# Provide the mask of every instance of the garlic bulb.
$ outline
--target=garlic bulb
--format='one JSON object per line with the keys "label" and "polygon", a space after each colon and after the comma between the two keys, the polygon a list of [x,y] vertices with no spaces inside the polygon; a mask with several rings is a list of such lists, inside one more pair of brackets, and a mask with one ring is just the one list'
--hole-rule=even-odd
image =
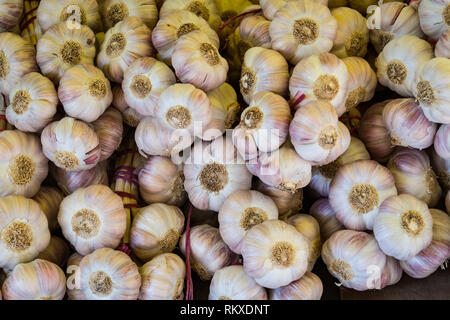
{"label": "garlic bulb", "polygon": [[443,32],[441,36],[436,44],[435,49],[435,56],[438,57],[450,58],[450,30],[446,30],[448,31]]}
{"label": "garlic bulb", "polygon": [[0,3],[0,32],[4,32],[12,29],[17,25],[22,15],[24,5],[23,4],[23,0],[2,0]]}
{"label": "garlic bulb", "polygon": [[450,59],[439,57],[430,60],[423,65],[416,75],[413,89],[413,93],[416,99],[419,103],[425,115],[430,121],[450,124],[450,112],[447,107],[450,102],[450,98],[447,91],[450,90]]}
{"label": "garlic bulb", "polygon": [[386,263],[385,267],[381,276],[387,286],[393,285],[399,282],[402,277],[403,271],[399,261],[392,257],[388,256],[386,256]]}
{"label": "garlic bulb", "polygon": [[161,17],[156,26],[152,32],[152,42],[159,54],[162,60],[168,64],[171,64],[171,60],[174,48],[179,38],[193,31],[198,30],[203,31],[204,33],[217,49],[219,46],[219,38],[217,34],[202,17],[197,16],[196,14],[186,10],[178,10],[170,12],[166,15]]}
{"label": "garlic bulb", "polygon": [[250,103],[252,98],[258,93],[264,91],[269,91],[281,95],[285,95],[288,85],[289,75],[288,64],[281,54],[274,50],[259,47],[255,47],[246,51],[242,67],[240,81],[240,91],[246,103]]}
{"label": "garlic bulb", "polygon": [[64,198],[64,196],[60,190],[54,187],[50,187],[42,186],[36,195],[34,195],[33,200],[37,202],[43,212],[46,216],[48,221],[48,226],[51,232],[56,231],[59,227],[57,220],[57,216],[59,211],[60,204]]}
{"label": "garlic bulb", "polygon": [[174,74],[170,68],[162,62],[150,57],[136,59],[125,71],[122,86],[124,98],[128,106],[132,108],[141,115],[154,116],[161,93],[167,88],[177,82]]}
{"label": "garlic bulb", "polygon": [[31,72],[21,78],[20,82],[11,89],[9,96],[10,104],[7,108],[5,114],[8,121],[10,123],[20,130],[27,132],[38,132],[44,128],[51,121],[57,110],[58,98],[57,93],[53,84],[49,79],[36,72]]}
{"label": "garlic bulb", "polygon": [[290,125],[289,132],[292,143],[297,153],[305,160],[309,161],[314,165],[325,165],[337,159],[340,155],[344,153],[350,144],[350,134],[347,128],[342,122],[338,121],[338,117],[333,106],[328,102],[320,101],[313,101],[303,106],[295,112],[294,118]]}
{"label": "garlic bulb", "polygon": [[68,291],[69,299],[76,300],[136,300],[139,295],[139,291],[141,284],[141,277],[139,273],[138,268],[128,255],[120,251],[107,248],[101,248],[82,258],[74,276],[77,282],[75,286],[68,286]]}
{"label": "garlic bulb", "polygon": [[419,104],[410,98],[411,99],[396,99],[389,102],[383,109],[383,121],[386,127],[389,131],[392,145],[397,146],[407,146],[421,150],[429,147],[433,144],[433,140],[437,129],[437,125],[427,119]]}
{"label": "garlic bulb", "polygon": [[41,184],[48,174],[48,161],[41,149],[38,137],[31,134],[26,134],[17,130],[7,130],[0,133],[0,168],[2,172],[0,175],[0,196],[4,196],[13,194],[18,195],[22,195],[26,197],[33,197],[39,190]]}
{"label": "garlic bulb", "polygon": [[186,267],[184,261],[179,256],[172,253],[165,253],[155,257],[140,268],[140,272],[142,279],[142,283],[138,300],[182,300],[184,295],[183,290],[186,271]]}
{"label": "garlic bulb", "polygon": [[379,208],[379,212],[374,221],[373,226],[374,235],[382,251],[386,254],[400,260],[406,260],[411,258],[430,245],[432,238],[433,219],[426,203],[408,194],[402,194],[398,196],[393,196],[385,200]]}
{"label": "garlic bulb", "polygon": [[99,12],[99,7],[96,0],[42,0],[39,4],[37,11],[36,17],[42,32],[46,31],[52,26],[61,22],[65,22],[72,25],[73,28],[78,24],[86,25],[95,32],[100,32],[102,29],[102,24]]}
{"label": "garlic bulb", "polygon": [[159,254],[164,253],[172,252],[177,244],[184,227],[184,216],[181,210],[177,207],[159,203],[155,203],[141,209],[133,220],[131,228],[131,248],[138,258],[144,261],[147,261]]}
{"label": "garlic bulb", "polygon": [[229,67],[227,62],[220,54],[216,43],[209,38],[206,34],[199,30],[195,30],[179,38],[173,50],[172,59],[172,63],[176,74],[180,81],[186,83],[190,83],[203,90],[208,91],[216,88],[223,84],[226,80]]}
{"label": "garlic bulb", "polygon": [[312,0],[306,0],[302,1],[288,1],[284,7],[277,11],[270,25],[270,36],[272,40],[272,48],[281,52],[286,59],[292,64],[296,64],[303,58],[323,52],[328,52],[333,46],[333,42],[336,37],[338,25],[337,21],[331,14],[329,9],[320,2]]}
{"label": "garlic bulb", "polygon": [[227,138],[220,137],[211,142],[196,142],[192,148],[190,157],[186,162],[184,166],[184,173],[185,179],[184,186],[191,202],[195,207],[201,210],[209,210],[218,211],[226,198],[232,193],[237,190],[250,190],[252,175],[247,169],[243,160],[239,155],[232,143],[231,138]]}
{"label": "garlic bulb", "polygon": [[433,273],[450,258],[450,217],[443,211],[435,209],[430,209],[430,212],[433,219],[433,235],[431,244],[420,252],[415,256],[405,261],[400,261],[400,265],[407,274],[414,278],[423,278],[427,277]]}
{"label": "garlic bulb", "polygon": [[37,42],[37,52],[36,56],[37,62],[43,74],[52,80],[57,84],[67,69],[80,64],[93,64],[96,52],[95,45],[96,38],[94,33],[89,27],[82,25],[76,28],[71,28],[65,21],[50,27]]}
{"label": "garlic bulb", "polygon": [[101,151],[99,162],[108,159],[118,148],[122,140],[123,130],[123,121],[122,116],[120,112],[113,108],[108,108],[97,120],[92,123],[92,125],[99,139],[99,144]]}
{"label": "garlic bulb", "polygon": [[320,199],[313,203],[310,209],[310,213],[318,222],[320,227],[321,239],[326,240],[331,237],[331,235],[340,230],[344,229],[344,227],[339,221],[336,217],[336,213],[332,207],[328,199]]}
{"label": "garlic bulb", "polygon": [[[202,224],[191,228],[190,233],[190,243],[191,265],[202,280],[210,280],[213,276],[215,272],[237,261],[237,256],[228,247],[222,239],[219,232],[219,229],[206,224]],[[182,252],[186,257],[186,231],[180,239],[179,246]]]}
{"label": "garlic bulb", "polygon": [[139,184],[140,194],[144,201],[148,203],[163,203],[176,206],[182,206],[186,200],[187,196],[183,186],[184,182],[183,166],[174,164],[169,158],[158,156],[151,156],[145,163],[144,167],[139,172]]}
{"label": "garlic bulb", "polygon": [[140,18],[145,25],[150,28],[154,28],[158,19],[158,11],[156,5],[155,0],[102,0],[100,4],[100,10],[105,28],[109,29],[113,27],[118,23],[130,16]]}
{"label": "garlic bulb", "polygon": [[0,267],[9,269],[13,269],[17,264],[31,261],[42,251],[47,247],[50,241],[50,233],[48,227],[47,218],[40,208],[37,202],[20,196],[8,196],[0,198],[0,234],[1,232],[0,243],[1,250],[0,259]]}
{"label": "garlic bulb", "polygon": [[408,35],[393,39],[387,44],[378,57],[375,62],[377,73],[378,81],[383,85],[402,96],[407,97],[412,96],[416,72],[421,68],[424,63],[433,58],[433,51],[431,46],[428,42],[417,37]]}
{"label": "garlic bulb", "polygon": [[450,161],[440,157],[433,148],[431,152],[432,162],[434,170],[441,185],[444,190],[445,191],[446,191],[450,190]]}
{"label": "garlic bulb", "polygon": [[301,277],[301,278],[287,285],[273,290],[269,290],[269,299],[272,300],[320,300],[323,292],[323,287],[322,282],[318,276],[308,271]]}
{"label": "garlic bulb", "polygon": [[31,72],[37,72],[38,68],[36,62],[36,51],[33,45],[14,33],[6,32],[1,32],[0,37],[0,93],[8,96],[12,88],[22,80],[23,76]]}
{"label": "garlic bulb", "polygon": [[348,149],[340,156],[334,161],[326,165],[320,166],[316,166],[312,168],[312,177],[310,182],[309,187],[318,193],[321,197],[328,197],[330,185],[332,180],[335,176],[340,167],[346,164],[351,163],[358,160],[370,160],[370,156],[364,145],[362,141],[352,136]]}
{"label": "garlic bulb", "polygon": [[420,24],[423,32],[431,38],[437,40],[443,32],[450,29],[450,2],[447,0],[424,0],[420,2],[418,10],[420,20]]}
{"label": "garlic bulb", "polygon": [[239,104],[236,92],[232,86],[227,83],[223,83],[222,85],[215,89],[206,93],[213,108],[212,115],[212,119],[209,125],[206,130],[214,128],[214,129],[218,130],[223,134],[226,129],[231,129],[238,118],[241,108],[240,104]]}
{"label": "garlic bulb", "polygon": [[209,289],[209,293],[208,300],[267,300],[267,292],[263,287],[259,285],[250,277],[246,273],[242,265],[234,265],[232,266],[228,266],[216,271],[212,279]]}
{"label": "garlic bulb", "polygon": [[59,267],[63,267],[66,263],[70,255],[71,251],[67,242],[62,238],[55,236],[51,236],[50,242],[48,246],[44,251],[40,252],[37,258],[51,262],[59,266]]}
{"label": "garlic bulb", "polygon": [[3,298],[6,300],[63,300],[66,290],[66,278],[63,271],[54,263],[40,259],[33,260],[34,261],[17,265],[9,275],[3,284],[2,290],[3,292]]}
{"label": "garlic bulb", "polygon": [[106,32],[104,40],[101,45],[100,51],[97,56],[96,60],[98,67],[102,69],[105,74],[111,81],[119,83],[122,82],[125,70],[129,67],[130,64],[140,57],[151,56],[153,52],[151,41],[151,31],[138,17],[127,17]]}
{"label": "garlic bulb", "polygon": [[[278,11],[279,10],[285,6],[287,2],[291,1],[293,0],[260,0],[259,2],[263,11],[264,16],[268,19],[272,21],[275,16],[275,15]],[[318,0],[317,2],[326,6],[327,6],[328,2],[332,2],[334,0]]]}
{"label": "garlic bulb", "polygon": [[292,75],[289,81],[289,88],[291,99],[295,100],[304,95],[304,99],[294,105],[296,109],[303,106],[312,101],[318,100],[328,102],[336,109],[338,116],[341,116],[346,110],[345,102],[347,97],[349,74],[345,63],[334,55],[329,53],[322,53],[318,55],[314,55],[304,58],[297,64],[293,70]]}
{"label": "garlic bulb", "polygon": [[221,237],[231,250],[237,254],[241,254],[243,239],[248,231],[255,226],[267,220],[278,219],[278,209],[271,198],[257,191],[249,190],[239,190],[234,192],[226,198],[223,204],[220,208],[218,216],[219,222],[219,229]]}
{"label": "garlic bulb", "polygon": [[99,145],[99,138],[93,129],[83,122],[69,117],[65,117],[59,121],[52,122],[42,131],[41,139],[43,151],[47,158],[53,162],[57,166],[69,171],[79,171],[93,168],[99,161],[101,151]]}
{"label": "garlic bulb", "polygon": [[400,194],[406,193],[412,195],[418,199],[423,201],[430,207],[436,206],[442,194],[442,191],[437,180],[436,175],[431,167],[430,160],[425,151],[421,151],[414,149],[404,148],[400,148],[393,153],[387,165],[395,180],[395,184]]}
{"label": "garlic bulb", "polygon": [[370,101],[374,96],[377,85],[377,78],[376,74],[365,59],[357,57],[347,57],[342,60],[345,64],[347,68],[349,77],[348,82],[347,94],[345,102],[345,107],[346,111],[349,111],[353,108],[358,106],[362,102]]}
{"label": "garlic bulb", "polygon": [[255,159],[259,152],[269,152],[277,150],[286,140],[288,135],[289,124],[292,118],[289,105],[284,98],[274,93],[267,91],[263,91],[255,94],[250,102],[249,106],[242,112],[240,124],[234,129],[232,134],[233,142],[241,156],[247,160]]}
{"label": "garlic bulb", "polygon": [[386,198],[397,195],[394,178],[389,170],[376,162],[372,160],[360,160],[342,166],[337,172],[331,183],[330,188],[329,200],[331,205],[336,212],[336,217],[347,229],[358,230],[372,230],[374,221],[379,213],[380,206]]}
{"label": "garlic bulb", "polygon": [[245,18],[240,22],[239,27],[239,34],[241,39],[240,44],[243,47],[247,47],[246,51],[252,47],[256,47],[271,48],[271,40],[269,30],[270,26],[270,22],[261,16],[257,16],[253,15]]}
{"label": "garlic bulb", "polygon": [[134,110],[134,109],[129,107],[124,97],[124,93],[120,84],[117,84],[112,87],[113,98],[112,105],[122,113],[123,119],[126,124],[131,127],[136,127],[139,123],[139,122],[145,117]]}

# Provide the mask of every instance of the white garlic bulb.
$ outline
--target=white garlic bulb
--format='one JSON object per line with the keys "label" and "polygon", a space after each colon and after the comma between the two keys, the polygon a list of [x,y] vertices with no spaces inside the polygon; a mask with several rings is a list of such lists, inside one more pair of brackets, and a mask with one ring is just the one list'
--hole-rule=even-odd
{"label": "white garlic bulb", "polygon": [[3,172],[0,176],[0,196],[4,196],[13,194],[20,195],[27,197],[32,197],[38,192],[41,184],[47,176],[48,172],[48,161],[43,152],[38,137],[31,134],[26,134],[17,130],[7,130],[0,133],[0,168]]}
{"label": "white garlic bulb", "polygon": [[380,207],[378,215],[375,218],[373,226],[374,235],[382,251],[386,254],[400,260],[406,260],[411,258],[430,245],[432,238],[433,219],[426,203],[408,194],[402,194],[397,196],[393,196],[385,200]]}
{"label": "white garlic bulb", "polygon": [[50,187],[42,186],[36,195],[34,195],[33,200],[37,202],[43,212],[46,216],[48,221],[48,225],[51,232],[56,231],[59,227],[57,220],[57,217],[59,210],[60,205],[64,197],[63,193],[59,189],[55,187]]}
{"label": "white garlic bulb", "polygon": [[131,109],[124,98],[124,93],[121,84],[117,84],[112,87],[113,98],[112,105],[122,113],[123,119],[126,124],[131,127],[136,127],[139,123],[144,117],[144,116],[135,111],[132,107]]}
{"label": "white garlic bulb", "polygon": [[310,213],[318,222],[320,227],[321,239],[325,241],[326,240],[331,237],[331,235],[340,230],[344,229],[344,227],[339,221],[336,217],[336,213],[332,207],[328,199],[320,199],[313,203],[310,209]]}
{"label": "white garlic bulb", "polygon": [[103,161],[111,157],[114,152],[118,149],[121,143],[123,134],[123,120],[122,116],[120,112],[114,108],[108,108],[97,120],[92,123],[92,125],[99,139],[99,144],[101,151],[101,153],[99,161]]}
{"label": "white garlic bulb", "polygon": [[296,64],[303,58],[323,52],[328,52],[333,46],[333,42],[336,37],[338,25],[337,21],[331,14],[329,9],[320,2],[312,0],[306,0],[302,1],[288,1],[284,7],[277,11],[270,25],[270,36],[272,40],[272,48],[281,52],[286,59],[292,64]]}
{"label": "white garlic bulb", "polygon": [[77,171],[86,170],[94,167],[99,162],[100,156],[99,138],[93,129],[83,122],[70,117],[66,117],[58,121],[52,122],[44,129],[41,136],[41,140],[43,151],[47,158],[53,162],[57,166],[69,171]]}
{"label": "white garlic bulb", "polygon": [[330,186],[329,200],[331,205],[336,212],[336,217],[347,229],[358,230],[372,230],[374,222],[378,214],[380,206],[386,198],[397,195],[394,178],[389,170],[373,160],[360,160],[342,166],[337,172]]}
{"label": "white garlic bulb", "polygon": [[450,1],[446,0],[424,0],[420,2],[418,10],[420,20],[420,24],[422,29],[424,33],[433,39],[437,40],[443,32],[450,29]]}
{"label": "white garlic bulb", "polygon": [[243,266],[237,265],[228,266],[216,271],[212,279],[209,289],[209,293],[208,300],[267,300],[267,292],[263,287],[259,285],[250,277],[245,273]]}
{"label": "white garlic bulb", "polygon": [[13,29],[17,25],[22,15],[24,4],[24,0],[2,0],[0,3],[0,32],[4,32]]}
{"label": "white garlic bulb", "polygon": [[63,267],[66,263],[69,257],[71,250],[67,241],[62,238],[52,235],[48,246],[46,249],[39,253],[37,259],[45,260],[53,263],[59,266],[59,267]]}
{"label": "white garlic bulb", "polygon": [[239,190],[234,192],[226,198],[218,213],[219,227],[220,234],[223,240],[233,252],[240,254],[244,237],[251,228],[267,220],[278,219],[278,209],[271,198],[257,191],[251,190]]}
{"label": "white garlic bulb", "polygon": [[435,56],[438,57],[450,58],[450,30],[446,30],[448,31],[443,32],[441,36],[436,44],[435,49]]}
{"label": "white garlic bulb", "polygon": [[50,241],[50,231],[49,233],[47,218],[40,208],[37,202],[20,196],[8,196],[0,198],[0,245],[1,249],[0,254],[0,267],[9,269],[13,269],[17,264],[31,261],[42,251],[47,247]]}
{"label": "white garlic bulb", "polygon": [[442,158],[448,160],[450,160],[450,124],[445,124],[447,125],[441,125],[436,134],[434,140],[434,148],[437,154]]}
{"label": "white garlic bulb", "polygon": [[431,154],[433,167],[439,181],[444,191],[446,191],[450,190],[450,160],[447,160],[439,156],[433,148],[432,147]]}
{"label": "white garlic bulb", "polygon": [[165,253],[155,257],[150,261],[146,263],[139,269],[142,279],[142,283],[138,300],[182,300],[184,295],[183,290],[186,271],[186,267],[184,262],[179,256],[172,253]]}
{"label": "white garlic bulb", "polygon": [[177,82],[174,74],[170,68],[162,62],[150,57],[136,59],[125,71],[122,86],[124,98],[128,106],[132,108],[141,115],[150,116],[154,116],[161,93],[167,88]]}
{"label": "white garlic bulb", "polygon": [[184,227],[184,216],[181,210],[177,207],[159,203],[155,203],[141,209],[133,220],[131,228],[130,242],[131,248],[138,258],[144,261],[147,261],[159,254],[164,253],[172,252],[177,244]]}
{"label": "white garlic bulb", "polygon": [[158,12],[155,0],[102,0],[100,3],[100,11],[106,30],[111,28],[128,17],[131,16],[139,18],[150,28],[154,28],[158,19]]}
{"label": "white garlic bulb", "polygon": [[240,42],[241,46],[246,47],[245,51],[253,47],[271,48],[271,40],[269,30],[270,26],[270,22],[263,17],[258,15],[253,15],[246,17],[240,22],[239,27]]}
{"label": "white garlic bulb", "polygon": [[17,265],[9,275],[3,284],[2,290],[3,292],[3,298],[6,300],[63,300],[66,290],[66,278],[64,273],[59,266],[51,262],[40,259],[33,260],[34,261]]}
{"label": "white garlic bulb", "polygon": [[391,40],[384,48],[375,61],[377,72],[378,81],[383,85],[402,96],[407,97],[412,96],[416,72],[421,68],[424,63],[433,58],[433,51],[431,45],[426,41],[414,36],[407,35]]}
{"label": "white garlic bulb", "polygon": [[[327,53],[322,53],[317,55],[312,55],[303,59],[297,64],[293,70],[292,75],[289,81],[289,89],[291,98],[295,103],[294,107],[297,109],[312,101],[318,100],[328,102],[335,108],[338,116],[346,112],[345,103],[347,96],[349,73],[345,63],[333,54]],[[301,97],[304,94],[304,99],[299,102],[295,101]]]}
{"label": "white garlic bulb", "polygon": [[269,290],[269,299],[272,300],[320,300],[323,292],[323,286],[322,282],[318,276],[313,273],[307,271],[301,278],[293,282],[286,286],[281,287],[273,290]]}
{"label": "white garlic bulb", "polygon": [[66,239],[71,243],[80,254],[85,255],[91,253],[97,249],[106,247],[115,248],[119,245],[126,229],[126,213],[121,198],[112,191],[109,187],[102,185],[93,185],[86,188],[81,188],[65,198],[61,204],[58,216],[58,222]]}
{"label": "white garlic bulb", "polygon": [[139,295],[139,291],[141,284],[141,277],[139,273],[138,268],[128,255],[120,251],[107,248],[101,248],[82,258],[75,273],[75,286],[68,286],[68,291],[69,299],[76,300],[136,300]]}
{"label": "white garlic bulb", "polygon": [[302,277],[307,270],[308,265],[309,245],[308,240],[291,225],[279,220],[268,220],[255,226],[249,230],[244,238],[242,245],[242,254],[244,262],[244,270],[250,277],[254,278],[257,283],[267,288],[274,289],[288,284]]}
{"label": "white garlic bulb", "polygon": [[232,128],[234,123],[238,120],[239,112],[241,111],[241,107],[238,101],[237,95],[235,90],[229,83],[225,83],[217,88],[211,91],[207,92],[208,97],[213,108],[212,116],[212,120],[210,124],[206,130],[213,128],[220,131],[223,135],[226,129]]}

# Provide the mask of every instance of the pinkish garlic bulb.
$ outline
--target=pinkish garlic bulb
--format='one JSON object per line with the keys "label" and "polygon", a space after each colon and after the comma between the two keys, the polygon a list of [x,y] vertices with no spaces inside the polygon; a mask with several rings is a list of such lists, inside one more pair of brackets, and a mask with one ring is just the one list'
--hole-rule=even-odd
{"label": "pinkish garlic bulb", "polygon": [[434,148],[437,154],[442,158],[448,160],[450,160],[450,124],[445,124],[447,125],[441,125],[436,134],[434,140]]}
{"label": "pinkish garlic bulb", "polygon": [[328,239],[334,233],[340,230],[344,229],[344,227],[341,223],[336,217],[336,213],[327,198],[323,198],[325,199],[320,199],[313,203],[310,209],[310,214],[318,221],[320,228],[321,239],[324,241]]}
{"label": "pinkish garlic bulb", "polygon": [[240,43],[241,45],[249,48],[256,47],[271,48],[271,40],[269,30],[270,25],[270,21],[266,20],[263,16],[251,15],[246,17],[240,22],[239,27]]}
{"label": "pinkish garlic bulb", "polygon": [[269,291],[269,299],[272,300],[320,300],[323,292],[323,285],[321,280],[318,276],[311,272],[307,271],[301,278],[285,286]]}

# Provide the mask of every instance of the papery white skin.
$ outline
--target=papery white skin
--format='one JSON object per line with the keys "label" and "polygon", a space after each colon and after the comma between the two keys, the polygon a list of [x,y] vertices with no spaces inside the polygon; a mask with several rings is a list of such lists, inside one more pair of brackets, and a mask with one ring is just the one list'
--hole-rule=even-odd
{"label": "papery white skin", "polygon": [[[139,18],[150,28],[154,28],[157,22],[158,18],[158,11],[155,0],[102,0],[97,2],[99,2],[100,10],[105,28],[105,30],[111,28],[116,24],[124,19],[129,16],[133,16]],[[123,10],[123,16],[117,17],[117,11],[118,7]],[[115,19],[110,18],[111,13]]]}
{"label": "papery white skin", "polygon": [[271,48],[271,40],[269,30],[270,25],[270,21],[261,16],[251,15],[246,17],[240,22],[239,27],[239,34],[242,40],[249,44],[252,47],[256,47]]}
{"label": "papery white skin", "polygon": [[101,150],[100,161],[103,161],[111,157],[113,154],[119,147],[122,141],[123,131],[123,120],[122,115],[119,111],[114,108],[108,108],[97,120],[92,123],[92,125],[97,135],[98,135],[100,148]]}
{"label": "papery white skin", "polygon": [[125,123],[131,127],[136,127],[139,123],[139,122],[145,117],[134,110],[134,109],[129,107],[124,98],[124,94],[122,89],[121,84],[117,84],[112,87],[113,98],[112,105],[122,113],[123,119]]}
{"label": "papery white skin", "polygon": [[[288,284],[302,277],[307,270],[308,264],[309,245],[308,240],[291,225],[279,220],[268,220],[250,229],[247,233],[243,241],[242,248],[242,254],[244,262],[244,270],[250,276],[259,284],[267,288],[274,289]],[[281,259],[286,258],[286,254],[290,254],[288,265],[279,264],[273,260],[274,258],[272,252],[274,246],[281,243],[289,245],[290,250],[282,255]]]}
{"label": "papery white skin", "polygon": [[433,168],[444,191],[446,191],[450,190],[450,160],[447,160],[440,157],[432,147],[431,153],[431,157]]}
{"label": "papery white skin", "polygon": [[60,204],[64,198],[63,194],[57,187],[52,187],[42,186],[39,191],[35,196],[34,194],[33,200],[37,202],[43,212],[46,216],[48,221],[48,225],[51,232],[57,231],[59,227],[57,220],[57,216],[59,211]]}
{"label": "papery white skin", "polygon": [[157,256],[145,264],[139,269],[142,279],[142,283],[138,300],[182,300],[184,295],[183,290],[186,271],[186,267],[184,261],[179,256],[172,253],[165,253]]}
{"label": "papery white skin", "polygon": [[301,60],[294,68],[289,83],[290,98],[294,101],[303,95],[305,95],[304,99],[294,105],[296,109],[306,105],[310,102],[318,100],[328,102],[335,108],[338,116],[340,116],[346,111],[345,107],[345,103],[347,96],[349,73],[344,62],[334,55],[327,52],[310,56]]}
{"label": "papery white skin", "polygon": [[[219,229],[221,236],[224,241],[233,252],[241,255],[242,242],[247,232],[257,224],[267,220],[278,219],[278,209],[271,198],[257,191],[251,190],[239,190],[234,192],[226,198],[218,213]],[[254,216],[247,216],[248,209]]]}
{"label": "papery white skin", "polygon": [[[0,228],[1,232],[0,247],[0,267],[11,270],[18,264],[31,261],[42,251],[47,247],[50,241],[50,232],[49,232],[47,219],[36,201],[15,195],[0,198]],[[18,249],[15,245],[7,243],[7,241],[15,241],[17,236],[28,243],[18,243]],[[23,228],[19,226],[15,227],[17,223],[21,224]],[[8,227],[13,229],[8,231]],[[10,234],[13,230],[14,234]]]}
{"label": "papery white skin", "polygon": [[[393,91],[404,97],[409,97],[413,95],[414,80],[417,72],[421,68],[424,63],[433,58],[434,54],[431,45],[426,41],[414,36],[407,35],[391,40],[384,48],[377,58],[375,62],[378,80],[382,85],[387,87]],[[389,66],[392,63],[400,66],[398,71],[392,66],[392,75],[388,75]]]}
{"label": "papery white skin", "polygon": [[438,57],[450,58],[450,30],[446,30],[448,31],[443,32],[441,36],[436,44],[435,49],[435,56]]}
{"label": "papery white skin", "polygon": [[52,235],[49,243],[48,247],[39,254],[37,258],[51,262],[57,265],[61,268],[65,266],[68,259],[72,251],[68,243],[65,239]]}
{"label": "papery white skin", "polygon": [[226,299],[233,300],[267,300],[267,294],[266,290],[245,273],[243,266],[239,265],[234,265],[225,267],[215,272],[210,285],[208,300],[222,300]]}
{"label": "papery white skin", "polygon": [[419,12],[420,23],[421,27],[425,34],[435,40],[439,38],[441,34],[450,28],[450,17],[449,12],[450,0],[422,0],[419,5],[418,14]]}
{"label": "papery white skin", "polygon": [[[297,64],[301,59],[312,55],[330,51],[333,46],[333,42],[336,36],[338,24],[336,20],[331,14],[329,9],[320,2],[312,0],[306,0],[302,1],[288,1],[284,7],[277,11],[270,25],[270,36],[272,40],[272,48],[281,52],[286,59],[292,64]],[[317,38],[306,44],[302,44],[295,38],[293,30],[294,30],[295,22],[302,19],[312,19],[317,25]],[[311,32],[310,28],[306,29]]]}
{"label": "papery white skin", "polygon": [[23,0],[4,0],[0,2],[0,32],[4,32],[11,29],[15,27],[19,21],[22,15],[24,5]]}
{"label": "papery white skin", "polygon": [[273,290],[269,290],[269,299],[272,300],[320,300],[323,292],[323,287],[322,282],[318,276],[308,271],[298,280],[294,281],[288,285],[283,287],[278,288]]}
{"label": "papery white skin", "polygon": [[334,233],[340,230],[344,229],[344,227],[339,221],[336,217],[336,213],[332,207],[328,199],[324,198],[325,199],[320,199],[313,203],[310,209],[310,213],[318,222],[320,227],[321,239],[324,241],[328,239]]}
{"label": "papery white skin", "polygon": [[[379,212],[375,219],[373,226],[374,235],[382,251],[386,254],[400,260],[406,260],[412,258],[431,243],[432,239],[432,234],[433,220],[426,203],[408,194],[402,194],[397,196],[393,196],[385,200],[379,208]],[[418,214],[422,222],[422,228],[415,221],[411,221],[411,227],[418,231],[417,235],[410,234],[405,228],[402,223],[402,216],[410,211],[412,211]]]}
{"label": "papery white skin", "polygon": [[[279,10],[285,6],[287,2],[291,1],[293,0],[260,0],[259,2],[262,8],[264,16],[269,20],[273,20],[274,17],[278,10]],[[327,6],[328,2],[328,0],[319,0],[318,2],[326,6]]]}

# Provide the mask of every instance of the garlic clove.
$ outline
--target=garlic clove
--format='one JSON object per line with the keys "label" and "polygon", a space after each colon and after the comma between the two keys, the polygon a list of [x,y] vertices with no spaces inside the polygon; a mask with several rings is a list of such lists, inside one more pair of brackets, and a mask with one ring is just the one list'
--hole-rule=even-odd
{"label": "garlic clove", "polygon": [[450,30],[446,30],[448,31],[443,32],[441,36],[436,44],[435,49],[435,56],[438,57],[450,58]]}
{"label": "garlic clove", "polygon": [[47,217],[49,229],[53,232],[57,230],[59,227],[57,220],[57,217],[60,205],[64,197],[63,193],[59,189],[52,187],[42,186],[36,195],[34,195],[33,200],[37,202],[43,212]]}
{"label": "garlic clove", "polygon": [[311,272],[307,271],[301,278],[293,282],[286,286],[281,287],[273,290],[269,290],[269,299],[272,300],[320,300],[323,292],[323,287],[322,282],[318,276]]}
{"label": "garlic clove", "polygon": [[139,18],[150,28],[154,28],[158,19],[158,12],[155,0],[101,0],[99,4],[104,26],[108,29],[112,28],[118,23],[130,16]]}
{"label": "garlic clove", "polygon": [[22,15],[24,4],[22,0],[10,0],[6,1],[0,1],[0,32],[4,32],[13,29],[18,23]]}
{"label": "garlic clove", "polygon": [[51,262],[57,265],[62,268],[66,263],[70,255],[71,251],[67,242],[62,238],[55,236],[51,236],[49,244],[47,248],[41,252],[39,254],[37,258]]}
{"label": "garlic clove", "polygon": [[420,21],[421,27],[425,34],[432,38],[432,39],[437,40],[443,32],[450,29],[450,3],[445,0],[424,0],[420,2],[418,10]]}
{"label": "garlic clove", "polygon": [[316,219],[319,224],[320,228],[321,239],[326,240],[332,236],[336,232],[340,230],[344,229],[344,227],[336,217],[336,213],[330,203],[328,199],[320,199],[313,203],[310,209],[310,214]]}
{"label": "garlic clove", "polygon": [[123,134],[123,121],[122,116],[120,112],[113,108],[108,108],[97,120],[92,123],[94,129],[99,139],[99,144],[101,151],[100,157],[99,161],[103,161],[111,157],[113,153],[117,150],[121,143]]}
{"label": "garlic clove", "polygon": [[437,154],[442,158],[447,159],[445,160],[450,160],[450,124],[445,124],[447,125],[441,125],[436,134],[434,140],[434,148]]}

